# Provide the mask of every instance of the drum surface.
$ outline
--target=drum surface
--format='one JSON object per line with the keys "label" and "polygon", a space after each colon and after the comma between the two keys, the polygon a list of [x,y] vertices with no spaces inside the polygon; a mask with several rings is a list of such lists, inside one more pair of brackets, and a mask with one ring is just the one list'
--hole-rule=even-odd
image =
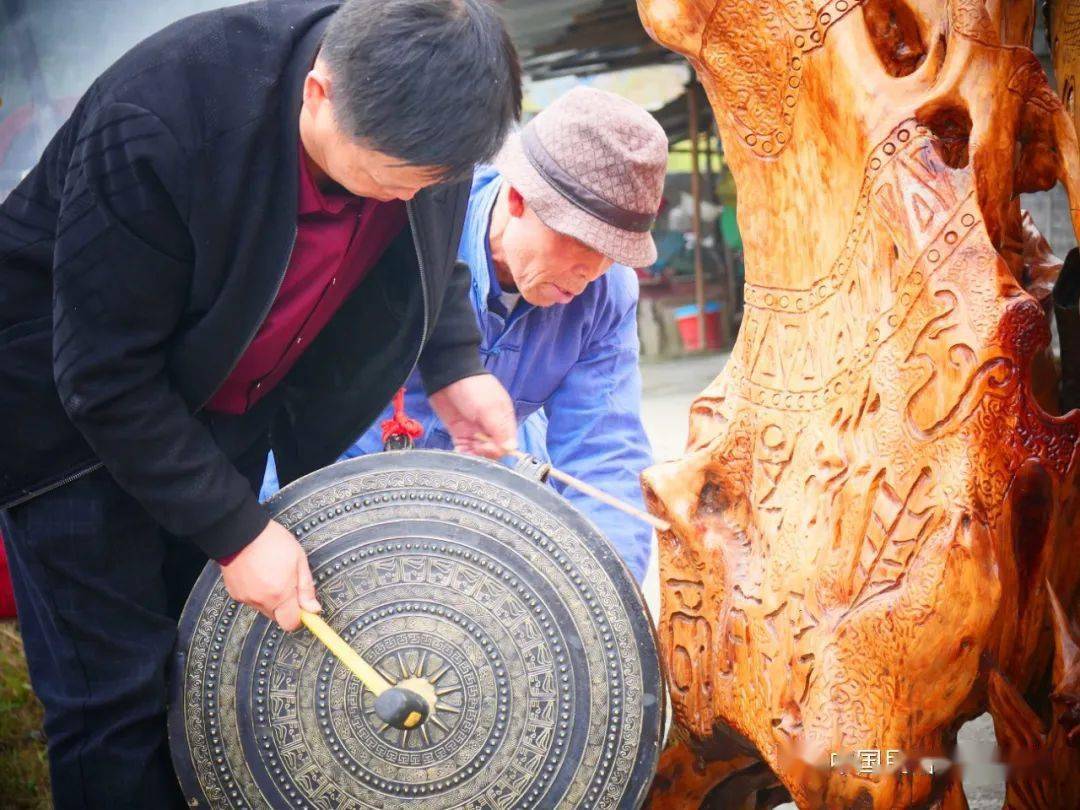
{"label": "drum surface", "polygon": [[655,770],[663,725],[664,698],[653,627],[636,584],[600,532],[548,486],[493,462],[449,453],[413,450],[360,457],[323,469],[283,489],[269,504],[278,519],[298,537],[308,554],[325,620],[390,681],[424,677],[434,685],[438,702],[423,726],[408,732],[385,726],[373,713],[373,695],[305,629],[291,634],[227,596],[216,563],[207,566],[190,596],[180,623],[169,722],[174,764],[190,806],[221,808],[628,808],[641,806]]}

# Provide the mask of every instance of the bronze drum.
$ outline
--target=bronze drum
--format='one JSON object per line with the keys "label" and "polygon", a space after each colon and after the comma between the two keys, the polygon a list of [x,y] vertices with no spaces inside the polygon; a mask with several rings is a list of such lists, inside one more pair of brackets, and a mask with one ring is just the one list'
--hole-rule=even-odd
{"label": "bronze drum", "polygon": [[391,682],[420,677],[433,684],[437,697],[433,712],[418,729],[402,730],[384,725],[373,712],[373,695],[305,629],[291,634],[227,596],[216,564],[207,565],[188,601],[180,623],[169,720],[174,765],[191,807],[214,808],[629,808],[641,806],[655,769],[663,726],[664,696],[653,626],[637,586],[603,535],[544,483],[536,466],[515,470],[484,460],[447,453],[414,450],[366,456],[330,466],[285,488],[269,503],[278,520],[295,533],[308,553],[325,620]]}

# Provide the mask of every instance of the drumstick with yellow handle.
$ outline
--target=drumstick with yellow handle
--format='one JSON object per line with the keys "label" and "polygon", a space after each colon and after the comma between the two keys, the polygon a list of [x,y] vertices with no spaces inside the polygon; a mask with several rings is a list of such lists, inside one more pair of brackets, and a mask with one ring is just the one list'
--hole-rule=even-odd
{"label": "drumstick with yellow handle", "polygon": [[434,689],[426,680],[415,678],[393,685],[353,649],[318,615],[301,610],[300,618],[305,627],[337,657],[339,661],[357,677],[375,696],[374,708],[377,716],[385,723],[396,728],[407,730],[415,728],[427,719],[435,705]]}

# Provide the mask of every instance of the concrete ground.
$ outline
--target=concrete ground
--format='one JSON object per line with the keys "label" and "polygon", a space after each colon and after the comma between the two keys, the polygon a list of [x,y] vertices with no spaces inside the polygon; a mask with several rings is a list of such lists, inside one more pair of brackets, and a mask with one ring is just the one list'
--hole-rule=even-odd
{"label": "concrete ground", "polygon": [[[687,435],[689,408],[692,401],[721,371],[729,355],[713,354],[701,356],[643,363],[643,419],[657,462],[675,458],[682,454]],[[1000,810],[1004,796],[1004,779],[999,769],[986,766],[966,771],[964,782],[965,791],[971,810]],[[963,726],[959,734],[960,760],[981,763],[990,762],[995,742],[992,721],[987,713]],[[657,613],[659,581],[655,549],[644,587],[646,600],[655,617]],[[794,808],[793,804],[782,807]]]}

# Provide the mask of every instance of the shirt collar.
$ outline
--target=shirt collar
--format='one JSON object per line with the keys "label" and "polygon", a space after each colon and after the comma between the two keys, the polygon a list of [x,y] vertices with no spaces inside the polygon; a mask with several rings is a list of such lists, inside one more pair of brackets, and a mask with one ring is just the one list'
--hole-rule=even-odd
{"label": "shirt collar", "polygon": [[489,287],[487,297],[489,301],[498,300],[504,291],[503,290],[498,280],[497,271],[495,264],[490,253],[490,245],[487,245],[488,249]]}
{"label": "shirt collar", "polygon": [[493,264],[490,251],[489,238],[491,215],[502,181],[497,172],[488,167],[480,167],[475,174],[459,254],[470,266],[473,283],[474,299],[480,309],[486,309],[492,281],[491,268]]}
{"label": "shirt collar", "polygon": [[358,207],[363,205],[365,199],[343,192],[324,192],[319,188],[312,175],[302,146],[301,144],[299,163],[299,188],[298,213],[302,215],[307,214],[325,213],[334,215],[339,214],[348,206]]}
{"label": "shirt collar", "polygon": [[502,184],[501,180],[493,183],[495,191],[491,199],[491,205],[487,211],[487,216],[481,220],[487,222],[484,233],[484,244],[486,263],[488,270],[487,308],[504,318],[509,316],[502,299],[504,291],[498,280],[497,268],[491,252],[490,241],[490,224],[493,211]]}
{"label": "shirt collar", "polygon": [[[504,307],[500,298],[503,292],[495,275],[495,265],[490,248],[490,226],[493,210],[503,184],[503,178],[492,166],[480,166],[474,174],[467,214],[458,256],[471,266],[473,298],[478,313],[489,312],[494,304],[496,314],[503,313]],[[522,305],[517,308],[523,310],[529,308]]]}

